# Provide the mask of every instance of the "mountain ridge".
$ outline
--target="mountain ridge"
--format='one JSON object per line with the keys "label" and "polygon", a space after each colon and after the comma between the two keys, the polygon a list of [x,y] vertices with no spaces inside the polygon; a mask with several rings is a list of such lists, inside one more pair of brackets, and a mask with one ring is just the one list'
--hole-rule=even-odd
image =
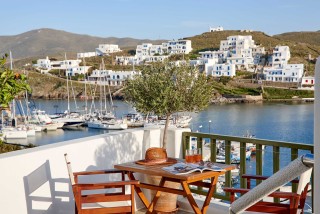
{"label": "mountain ridge", "polygon": [[94,52],[99,44],[118,44],[120,48],[129,48],[131,47],[135,49],[136,45],[147,42],[157,44],[159,44],[167,40],[136,39],[128,37],[121,38],[113,37],[107,37],[105,38],[93,36],[86,34],[79,34],[71,33],[66,31],[47,28],[41,28],[28,31],[20,34],[9,36],[0,36],[0,55],[12,51],[13,55],[15,59],[19,59],[29,57],[44,57],[44,56],[56,54],[64,52]]}

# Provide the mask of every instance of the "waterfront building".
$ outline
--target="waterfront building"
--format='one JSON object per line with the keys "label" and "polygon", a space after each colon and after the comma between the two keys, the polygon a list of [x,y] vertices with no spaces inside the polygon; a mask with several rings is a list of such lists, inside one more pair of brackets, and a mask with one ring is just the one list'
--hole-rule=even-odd
{"label": "waterfront building", "polygon": [[99,46],[100,47],[96,48],[96,54],[99,56],[108,55],[108,54],[122,51],[119,47],[118,45],[112,44],[99,44]]}
{"label": "waterfront building", "polygon": [[84,52],[82,53],[77,53],[77,57],[78,59],[81,58],[92,57],[97,56],[97,53],[95,52]]}
{"label": "waterfront building", "polygon": [[213,28],[215,27],[209,27],[209,32],[213,32],[222,31],[224,30],[222,26],[218,26],[218,27]]}
{"label": "waterfront building", "polygon": [[[227,58],[227,63],[231,64],[235,64],[237,69],[244,69],[244,68],[249,71],[253,71],[252,70],[251,68],[254,63],[254,57],[252,48],[257,48],[257,47],[251,35],[244,36],[238,35],[234,36],[231,36],[227,37],[227,40],[222,40],[220,43],[220,51],[227,51],[229,52],[229,56]],[[263,49],[255,49],[255,53],[257,53],[257,51],[263,51]]]}
{"label": "waterfront building", "polygon": [[290,58],[290,50],[288,46],[276,46],[273,50],[272,58],[272,62],[271,66],[280,68],[286,65],[288,62]]}
{"label": "waterfront building", "polygon": [[303,89],[305,89],[314,90],[315,78],[316,77],[310,76],[304,76],[303,78],[302,76],[300,88]]}
{"label": "waterfront building", "polygon": [[302,79],[304,69],[304,65],[302,64],[285,64],[281,66],[283,67],[271,67],[265,68],[263,72],[265,77],[266,82],[267,81],[282,82],[295,82],[300,83]]}
{"label": "waterfront building", "polygon": [[205,63],[205,69],[207,76],[219,77],[224,76],[232,77],[236,75],[236,68],[235,64],[227,64],[229,63],[221,64],[211,64],[211,65],[207,63],[206,65]]}
{"label": "waterfront building", "polygon": [[139,73],[136,71],[121,71],[103,70],[93,70],[92,74],[89,76],[88,77],[88,83],[96,84],[97,83],[103,85],[118,86],[122,86],[126,80],[131,79],[132,79],[134,75],[135,75]]}

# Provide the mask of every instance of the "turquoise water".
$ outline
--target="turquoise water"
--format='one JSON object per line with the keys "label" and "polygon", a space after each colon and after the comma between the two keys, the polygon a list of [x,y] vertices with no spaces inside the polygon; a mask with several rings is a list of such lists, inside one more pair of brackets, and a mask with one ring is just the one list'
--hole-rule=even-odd
{"label": "turquoise water", "polygon": [[[191,125],[192,131],[208,132],[225,135],[242,136],[248,131],[257,138],[291,142],[313,144],[313,103],[298,104],[278,103],[260,103],[258,104],[231,104],[211,105],[205,110],[198,113],[192,113],[193,119]],[[35,137],[31,137],[26,140],[21,140],[39,145],[43,145],[99,134],[106,133],[109,131],[83,128],[85,129],[79,131],[61,130],[51,132],[47,132],[38,133]],[[67,102],[64,100],[37,100],[34,105],[40,109],[45,110],[48,114],[53,114],[57,112],[64,112],[67,108]],[[133,110],[127,103],[120,101],[114,101],[116,115],[119,117],[128,112]],[[84,101],[77,100],[77,105],[79,110],[83,109],[85,105]],[[75,110],[75,102],[70,102],[70,108]],[[95,105],[98,109],[100,104],[97,101]],[[89,107],[93,104],[89,101],[88,105]],[[19,113],[19,107],[16,112]]]}

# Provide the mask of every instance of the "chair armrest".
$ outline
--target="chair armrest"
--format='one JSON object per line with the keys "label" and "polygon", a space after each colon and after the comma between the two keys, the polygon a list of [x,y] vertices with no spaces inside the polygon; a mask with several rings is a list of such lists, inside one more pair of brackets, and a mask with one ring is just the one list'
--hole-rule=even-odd
{"label": "chair armrest", "polygon": [[81,190],[93,190],[98,189],[113,188],[117,188],[122,187],[126,185],[135,185],[139,184],[139,181],[137,180],[131,180],[129,181],[118,181],[102,183],[88,183],[78,184],[74,184],[73,187],[78,188]]}
{"label": "chair armrest", "polygon": [[226,187],[222,189],[226,192],[235,193],[239,193],[243,194],[248,192],[249,190],[250,192],[250,189],[236,188]]}
{"label": "chair armrest", "polygon": [[[283,192],[277,191],[272,193],[267,197],[284,198],[288,199],[295,198],[299,198],[300,196],[299,194],[290,192]],[[223,188],[225,192],[230,192],[231,194],[238,193],[244,194],[250,191],[250,189],[236,188],[229,188],[225,187],[227,188]]]}
{"label": "chair armrest", "polygon": [[73,174],[74,176],[85,175],[90,175],[105,174],[121,173],[126,173],[125,171],[116,169],[108,169],[106,170],[100,170],[90,171],[74,172]]}
{"label": "chair armrest", "polygon": [[270,197],[281,198],[291,199],[292,198],[299,198],[300,196],[299,194],[290,192],[283,192],[278,191],[274,192],[269,195]]}
{"label": "chair armrest", "polygon": [[[265,180],[268,178],[269,178],[269,176],[255,175],[248,174],[244,174],[240,177],[248,179]],[[297,179],[295,179],[290,182],[292,183],[299,183],[299,180]]]}

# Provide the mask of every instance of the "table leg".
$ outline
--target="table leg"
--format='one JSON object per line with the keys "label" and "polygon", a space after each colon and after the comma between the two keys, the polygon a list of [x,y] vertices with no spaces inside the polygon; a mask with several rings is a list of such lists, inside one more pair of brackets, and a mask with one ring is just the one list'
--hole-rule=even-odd
{"label": "table leg", "polygon": [[181,184],[186,194],[186,196],[192,208],[196,214],[200,214],[202,213],[200,209],[196,203],[196,202],[193,197],[191,191],[187,182],[185,181],[181,181]]}
{"label": "table leg", "polygon": [[218,176],[214,176],[216,177],[211,178],[211,183],[209,184],[211,184],[209,189],[207,193],[207,195],[202,208],[202,213],[204,213],[205,214],[208,208],[212,197],[215,189],[216,184],[218,180]]}
{"label": "table leg", "polygon": [[[152,213],[155,206],[161,194],[161,191],[156,191],[156,193],[151,203],[148,208],[147,214],[151,214]],[[164,187],[164,186],[166,179],[163,177],[162,177],[159,184],[159,187]]]}
{"label": "table leg", "polygon": [[[137,194],[147,209],[150,205],[150,203],[142,191],[140,187],[137,187],[135,184],[134,187]],[[136,180],[132,172],[128,172],[128,176],[130,180]]]}

